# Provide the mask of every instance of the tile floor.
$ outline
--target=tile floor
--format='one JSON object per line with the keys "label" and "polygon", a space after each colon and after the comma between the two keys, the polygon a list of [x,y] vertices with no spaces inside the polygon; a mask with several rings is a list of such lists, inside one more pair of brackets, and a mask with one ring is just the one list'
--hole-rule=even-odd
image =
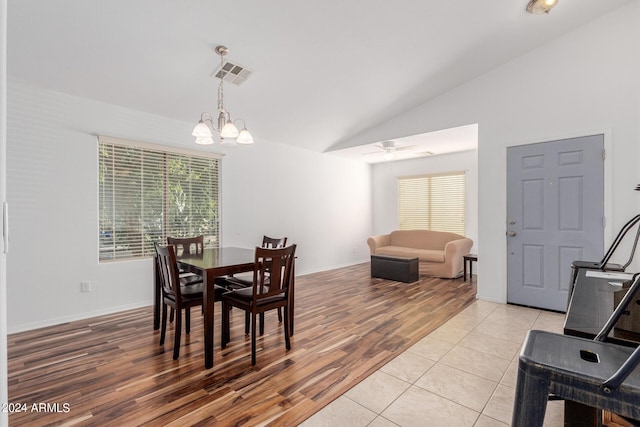
{"label": "tile floor", "polygon": [[[528,329],[541,329],[562,333],[564,315],[533,309],[481,301],[476,302],[307,420],[300,425],[304,427],[329,426],[369,426],[373,427],[450,426],[501,427],[510,425],[516,378],[518,354]],[[563,426],[563,402],[555,401],[548,404],[544,426]]]}

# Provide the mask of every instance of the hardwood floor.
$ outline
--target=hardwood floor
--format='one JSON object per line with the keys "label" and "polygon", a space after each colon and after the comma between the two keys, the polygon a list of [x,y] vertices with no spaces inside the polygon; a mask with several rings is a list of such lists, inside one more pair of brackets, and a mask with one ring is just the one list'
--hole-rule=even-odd
{"label": "hardwood floor", "polygon": [[296,321],[291,350],[287,352],[284,345],[284,335],[275,312],[266,314],[265,336],[258,338],[257,365],[251,366],[250,339],[244,336],[244,314],[237,309],[232,312],[231,342],[224,351],[220,349],[220,306],[216,304],[215,367],[204,370],[202,320],[197,308],[192,309],[191,335],[183,335],[180,360],[172,360],[173,324],[169,325],[164,348],[159,346],[159,331],[152,331],[152,307],[128,311],[12,335],[8,337],[9,398],[12,405],[26,403],[26,411],[9,414],[10,425],[164,426],[259,425],[295,426],[369,375],[460,311],[475,299],[476,286],[460,279],[448,280],[423,277],[419,282],[409,284],[370,278],[369,263],[298,277],[296,281]]}

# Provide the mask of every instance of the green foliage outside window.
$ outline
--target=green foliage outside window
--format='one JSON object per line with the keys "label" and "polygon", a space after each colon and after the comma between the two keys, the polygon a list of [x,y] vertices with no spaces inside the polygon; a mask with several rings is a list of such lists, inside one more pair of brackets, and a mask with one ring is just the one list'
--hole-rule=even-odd
{"label": "green foliage outside window", "polygon": [[100,260],[151,256],[154,252],[154,242],[165,243],[167,236],[181,237],[205,235],[205,246],[216,247],[219,241],[218,192],[219,162],[217,158],[195,156],[123,145],[99,143],[99,202]]}

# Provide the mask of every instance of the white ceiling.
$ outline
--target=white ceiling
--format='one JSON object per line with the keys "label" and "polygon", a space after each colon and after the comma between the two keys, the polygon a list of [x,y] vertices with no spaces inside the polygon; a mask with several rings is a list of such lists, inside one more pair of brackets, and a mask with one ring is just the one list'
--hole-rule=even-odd
{"label": "white ceiling", "polygon": [[[243,118],[257,143],[268,140],[321,152],[337,147],[349,147],[349,140],[369,128],[484,73],[628,2],[630,0],[561,0],[551,14],[539,16],[525,13],[526,0],[419,0],[391,2],[378,0],[325,0],[321,2],[284,0],[211,1],[205,0],[8,0],[8,75],[11,80],[195,123],[202,112],[215,110],[217,83],[210,75],[220,61],[213,48],[222,43],[231,50],[227,58],[255,71],[242,86],[225,85],[225,105],[234,118]],[[192,138],[187,128],[185,138]]]}
{"label": "white ceiling", "polygon": [[391,159],[385,158],[385,151],[382,145],[385,141],[331,151],[332,154],[372,164],[377,163],[409,159],[420,157],[429,157],[477,149],[478,137],[478,124],[464,126],[389,140],[395,148]]}

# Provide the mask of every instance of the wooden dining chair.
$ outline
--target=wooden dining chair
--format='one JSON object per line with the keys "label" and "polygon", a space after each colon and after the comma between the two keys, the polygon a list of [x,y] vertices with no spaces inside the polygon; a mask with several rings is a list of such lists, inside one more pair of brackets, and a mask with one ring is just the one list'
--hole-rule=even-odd
{"label": "wooden dining chair", "polygon": [[[251,287],[253,284],[253,279],[251,274],[242,274],[238,275],[233,275],[218,279],[217,283],[221,286],[229,290]],[[266,248],[282,248],[286,246],[287,242],[287,237],[274,238],[265,235],[263,238],[261,247]],[[245,323],[245,334],[249,334],[250,322],[250,318],[249,313],[247,313]],[[260,333],[264,334],[264,312],[260,317]],[[282,323],[282,312],[279,307],[278,312],[278,321]]]}
{"label": "wooden dining chair", "polygon": [[[222,322],[221,345],[224,349],[230,341],[230,308],[235,307],[243,310],[251,316],[251,343],[252,365],[256,365],[256,322],[258,314],[263,314],[267,311],[282,308],[284,312],[284,320],[283,324],[286,349],[290,350],[290,332],[289,328],[290,302],[289,290],[293,280],[296,244],[283,248],[268,248],[256,247],[252,286],[233,290],[225,293],[221,296],[222,306]],[[264,322],[261,323],[261,335],[264,329]]]}
{"label": "wooden dining chair", "polygon": [[175,321],[174,346],[173,359],[178,359],[179,355],[182,325],[182,310],[185,309],[185,329],[187,334],[190,333],[190,306],[203,306],[203,283],[186,286],[181,283],[177,266],[175,250],[173,245],[163,246],[156,244],[157,259],[162,287],[162,320],[160,340],[160,345],[164,345],[167,323],[167,307],[174,309],[177,314]]}
{"label": "wooden dining chair", "polygon": [[[227,286],[229,290],[248,287],[252,286],[253,282],[251,275],[243,274],[238,275],[231,275],[227,278],[234,278],[223,284]],[[286,246],[287,242],[287,237],[277,238],[270,237],[265,235],[263,238],[261,248],[282,248]],[[281,316],[279,316],[279,320],[281,321]]]}
{"label": "wooden dining chair", "polygon": [[[198,235],[200,236],[176,238],[178,237],[167,237],[167,244],[174,246],[176,257],[178,257],[184,254],[194,255],[203,253],[204,245],[204,235]],[[183,271],[179,269],[179,275],[180,283],[184,286],[189,286],[203,283],[203,278],[199,275],[192,273]],[[172,307],[170,314],[169,321],[173,323],[174,317],[174,311]]]}
{"label": "wooden dining chair", "polygon": [[[204,247],[204,235],[198,235],[200,236],[181,238],[171,237],[167,237],[167,244],[174,246],[177,257],[185,253],[191,255],[202,254]],[[203,279],[201,276],[191,273],[180,271],[180,280],[183,285],[188,285],[202,283]]]}

